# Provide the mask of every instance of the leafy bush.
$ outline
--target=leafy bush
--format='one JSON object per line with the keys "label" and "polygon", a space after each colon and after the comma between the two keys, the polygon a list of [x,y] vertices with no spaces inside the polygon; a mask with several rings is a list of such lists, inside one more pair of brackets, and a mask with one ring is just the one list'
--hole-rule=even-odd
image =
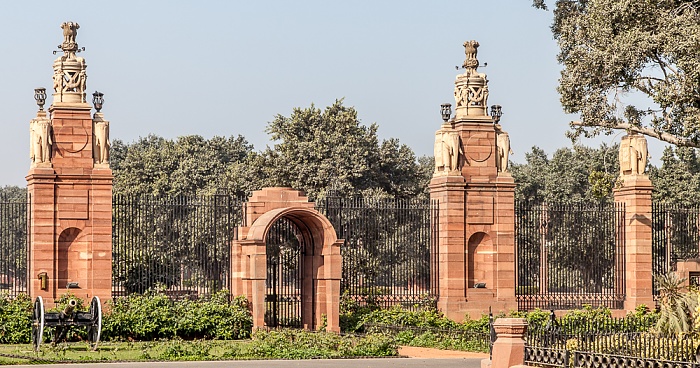
{"label": "leafy bush", "polygon": [[251,355],[265,358],[284,359],[299,359],[368,356],[394,356],[398,354],[396,342],[389,336],[384,334],[368,334],[363,337],[356,337],[328,332],[314,332],[299,330],[286,329],[269,331],[259,330],[253,334],[250,351]]}
{"label": "leafy bush", "polygon": [[237,297],[232,301],[228,302],[228,291],[223,290],[206,299],[202,298],[193,301],[187,300],[173,302],[160,291],[152,291],[142,295],[137,294],[115,299],[103,319],[103,335],[106,340],[150,340],[179,337],[185,339],[207,338],[212,339],[237,339],[249,337],[252,327],[252,319],[245,298]]}
{"label": "leafy bush", "polygon": [[7,344],[29,343],[31,338],[31,318],[33,307],[32,302],[27,294],[20,294],[15,298],[10,298],[7,293],[0,295],[0,343]]}

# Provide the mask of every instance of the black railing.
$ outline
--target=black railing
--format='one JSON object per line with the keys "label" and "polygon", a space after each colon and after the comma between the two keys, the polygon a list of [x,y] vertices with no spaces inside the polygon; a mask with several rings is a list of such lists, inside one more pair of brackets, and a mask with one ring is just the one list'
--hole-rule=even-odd
{"label": "black railing", "polygon": [[518,310],[547,309],[569,309],[581,307],[585,304],[620,309],[624,300],[624,222],[625,210],[622,204],[589,202],[558,204],[543,204],[520,201],[516,203],[515,215],[517,256],[516,273]]}
{"label": "black railing", "polygon": [[158,286],[163,287],[165,293],[175,299],[209,295],[224,288],[229,288],[230,278],[230,247],[235,235],[235,227],[242,222],[242,200],[225,194],[207,196],[167,196],[133,195],[129,196],[115,195],[113,201],[113,297],[141,293]]}
{"label": "black railing", "polygon": [[[676,270],[677,262],[689,259],[699,258],[700,234],[700,205],[683,205],[653,202],[652,207],[652,237],[653,275],[658,276]],[[653,282],[655,296],[659,296],[655,278]]]}
{"label": "black railing", "polygon": [[29,223],[28,219],[31,202],[27,196],[22,195],[18,197],[0,197],[0,297],[4,294],[14,298],[21,293],[27,293],[28,241],[28,229]]}
{"label": "black railing", "polygon": [[362,304],[368,303],[387,308],[393,305],[402,305],[410,309],[415,305],[434,304],[438,294],[437,271],[437,230],[438,203],[425,200],[408,200],[361,198],[343,198],[330,196],[317,202],[317,208],[331,221],[339,238],[345,239],[345,243],[341,248],[343,263],[341,286],[341,293]]}
{"label": "black railing", "polygon": [[693,364],[696,360],[696,348],[697,342],[687,336],[664,336],[650,332],[654,321],[625,318],[586,319],[568,320],[555,318],[552,313],[547,324],[529,326],[526,338],[525,361],[526,365],[548,367],[628,367],[633,366],[640,367],[675,366],[680,361],[682,365]]}

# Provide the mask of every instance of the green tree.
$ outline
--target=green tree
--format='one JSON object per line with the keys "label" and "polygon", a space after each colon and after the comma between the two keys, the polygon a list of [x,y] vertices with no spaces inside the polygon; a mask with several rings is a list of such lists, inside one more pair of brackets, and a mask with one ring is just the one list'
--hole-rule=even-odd
{"label": "green tree", "polygon": [[[558,90],[561,95],[561,102],[566,112],[580,114],[581,121],[572,123],[572,137],[593,135],[613,129],[627,129],[680,146],[700,147],[700,51],[700,3],[695,0],[558,0],[555,4],[552,32],[560,48],[558,59],[563,66]],[[532,6],[546,8],[543,0],[535,0]]]}
{"label": "green tree", "polygon": [[666,147],[661,158],[662,165],[658,168],[654,167],[649,167],[649,176],[653,184],[655,189],[652,193],[652,197],[655,201],[685,205],[691,205],[700,202],[700,162],[694,148],[680,147],[674,148]]}
{"label": "green tree", "polygon": [[152,134],[128,145],[116,139],[111,150],[111,164],[114,175],[114,192],[118,194],[167,194],[171,195],[184,194],[212,193],[222,184],[228,184],[233,193],[243,194],[248,188],[238,181],[227,180],[229,171],[237,172],[236,166],[249,163],[253,147],[242,136],[232,137],[214,137],[209,140],[197,135],[183,136],[172,141]]}
{"label": "green tree", "polygon": [[359,120],[355,108],[343,106],[342,99],[322,111],[312,104],[309,108],[295,108],[290,116],[277,115],[273,121],[269,123],[267,130],[275,144],[273,148],[269,148],[263,153],[269,173],[269,184],[288,186],[302,190],[312,198],[323,196],[327,190],[332,189],[342,196],[377,191],[400,197],[412,197],[423,192],[421,172],[414,153],[410,148],[393,139],[380,142],[377,136],[377,125],[363,126]]}
{"label": "green tree", "polygon": [[512,164],[511,172],[517,184],[516,191],[516,199],[530,201],[536,203],[551,202],[549,203],[577,200],[594,200],[601,199],[611,201],[613,184],[619,170],[617,145],[609,146],[603,144],[597,149],[581,146],[557,149],[550,159],[542,149],[535,147],[525,154],[526,164]]}

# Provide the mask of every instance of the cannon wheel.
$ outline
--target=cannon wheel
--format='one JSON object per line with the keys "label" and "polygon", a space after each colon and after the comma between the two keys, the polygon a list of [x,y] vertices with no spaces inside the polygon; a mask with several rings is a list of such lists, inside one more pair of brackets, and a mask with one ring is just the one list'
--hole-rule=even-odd
{"label": "cannon wheel", "polygon": [[38,352],[43,338],[43,332],[45,324],[45,318],[43,298],[38,295],[34,303],[33,315],[32,332],[32,343],[34,350]]}
{"label": "cannon wheel", "polygon": [[102,315],[101,304],[100,299],[96,296],[94,296],[91,301],[89,311],[91,318],[92,325],[88,329],[88,339],[91,345],[93,350],[97,350],[97,347],[100,339],[102,323]]}

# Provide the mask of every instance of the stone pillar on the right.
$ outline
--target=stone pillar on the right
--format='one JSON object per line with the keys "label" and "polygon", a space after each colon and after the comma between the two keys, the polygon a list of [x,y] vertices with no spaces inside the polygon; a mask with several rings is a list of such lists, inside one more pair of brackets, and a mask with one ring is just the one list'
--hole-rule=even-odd
{"label": "stone pillar on the right", "polygon": [[630,311],[640,304],[654,306],[652,280],[653,276],[652,269],[652,184],[645,172],[648,154],[646,138],[642,135],[633,133],[622,137],[620,145],[619,157],[620,165],[620,185],[614,189],[614,200],[625,205],[624,231],[625,247],[625,296],[624,309]]}

